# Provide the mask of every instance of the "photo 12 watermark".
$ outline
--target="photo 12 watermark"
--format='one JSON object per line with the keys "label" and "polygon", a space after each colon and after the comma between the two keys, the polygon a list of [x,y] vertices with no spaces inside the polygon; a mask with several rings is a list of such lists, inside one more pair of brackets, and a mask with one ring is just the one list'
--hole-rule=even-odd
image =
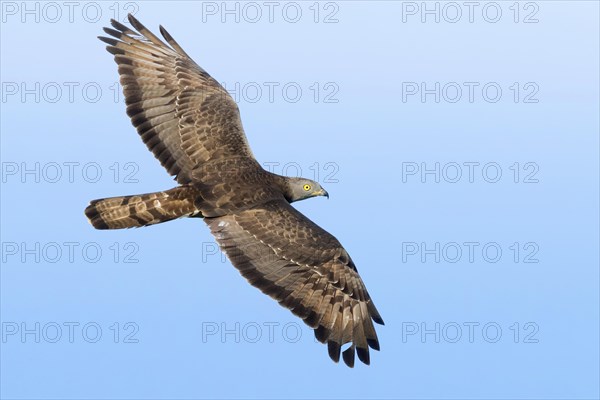
{"label": "photo 12 watermark", "polygon": [[130,241],[123,243],[118,242],[104,243],[95,242],[67,241],[58,242],[52,241],[45,242],[41,241],[4,241],[0,242],[2,263],[6,265],[15,264],[51,264],[64,263],[73,264],[77,263],[96,264],[100,262],[120,264],[136,264],[140,262],[139,258],[140,246],[137,242]]}
{"label": "photo 12 watermark", "polygon": [[91,24],[102,23],[110,19],[114,19],[123,23],[127,23],[127,14],[135,15],[140,10],[139,2],[127,1],[119,2],[111,1],[2,1],[0,5],[1,9],[1,20],[3,24],[7,24],[20,23],[24,24],[43,23],[48,24],[67,23],[71,24],[78,23],[87,23]]}
{"label": "photo 12 watermark", "polygon": [[444,184],[453,184],[462,183],[475,184],[479,183],[492,184],[503,182],[518,184],[540,184],[540,166],[536,161],[512,162],[503,162],[486,160],[484,161],[402,161],[401,166],[401,183]]}
{"label": "photo 12 watermark", "polygon": [[269,24],[278,23],[295,24],[303,22],[318,24],[336,24],[340,22],[340,8],[343,2],[321,1],[249,1],[245,2],[237,1],[202,1],[201,6],[201,23],[218,22],[222,23],[251,24],[265,23]]}
{"label": "photo 12 watermark", "polygon": [[511,262],[515,264],[540,264],[540,245],[534,241],[503,243],[492,241],[460,241],[432,242],[402,241],[401,246],[402,263],[448,263],[452,264],[459,263],[467,263],[471,264],[478,263],[495,264],[501,261]]}
{"label": "photo 12 watermark", "polygon": [[117,162],[73,161],[48,161],[44,162],[34,161],[3,161],[0,165],[1,183],[6,184],[61,184],[65,183],[74,184],[93,184],[104,182],[131,184],[139,183],[138,175],[140,168],[138,164],[131,161]]}
{"label": "photo 12 watermark", "polygon": [[476,343],[487,343],[491,344],[500,343],[531,344],[535,344],[539,343],[539,325],[535,322],[512,322],[507,324],[494,321],[472,321],[458,322],[454,321],[442,322],[437,321],[433,322],[402,322],[401,327],[401,339],[402,343],[467,343],[471,344]]}
{"label": "photo 12 watermark", "polygon": [[494,81],[487,81],[483,82],[477,81],[450,82],[430,81],[403,81],[401,85],[401,103],[455,103],[464,104],[483,103],[492,104],[497,103],[536,104],[540,102],[540,85],[536,82],[531,81],[523,82],[514,82],[507,84]]}
{"label": "photo 12 watermark", "polygon": [[98,343],[135,344],[139,343],[139,325],[135,322],[112,322],[108,323],[93,321],[3,321],[1,325],[1,339],[3,344],[62,343],[87,343],[91,344]]}
{"label": "photo 12 watermark", "polygon": [[503,22],[518,24],[536,24],[540,22],[540,3],[527,1],[501,1],[497,2],[491,1],[487,2],[473,1],[402,1],[401,6],[401,23],[414,23],[457,24],[461,23],[468,24],[475,24],[479,23],[492,24]]}

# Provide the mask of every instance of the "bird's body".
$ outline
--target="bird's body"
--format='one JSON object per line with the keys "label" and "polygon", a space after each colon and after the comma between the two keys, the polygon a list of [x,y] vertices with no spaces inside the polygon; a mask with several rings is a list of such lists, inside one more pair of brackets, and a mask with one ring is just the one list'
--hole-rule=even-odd
{"label": "bird's body", "polygon": [[183,217],[198,217],[203,219],[232,263],[249,282],[300,317],[313,329],[318,340],[328,344],[330,357],[338,362],[342,345],[352,343],[342,354],[346,364],[353,367],[355,351],[362,362],[369,363],[369,348],[380,349],[372,321],[383,323],[350,257],[339,241],[290,205],[294,201],[329,194],[316,182],[301,178],[288,178],[264,170],[254,157],[244,133],[237,105],[219,83],[193,61],[161,26],[161,32],[169,44],[165,44],[134,18],[128,17],[136,32],[113,20],[114,29],[104,28],[113,38],[99,38],[109,44],[107,50],[115,56],[127,105],[127,112],[142,139],[169,173],[175,177],[179,186],[163,192],[93,200],[85,212],[93,226],[99,229],[117,229],[150,225]]}

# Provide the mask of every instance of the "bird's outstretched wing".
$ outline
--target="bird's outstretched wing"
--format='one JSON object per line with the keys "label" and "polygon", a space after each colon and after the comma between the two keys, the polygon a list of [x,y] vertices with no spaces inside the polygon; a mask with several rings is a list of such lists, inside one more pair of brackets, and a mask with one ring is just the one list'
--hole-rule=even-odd
{"label": "bird's outstretched wing", "polygon": [[128,19],[137,32],[114,20],[110,20],[113,28],[103,28],[112,38],[98,37],[108,44],[107,50],[114,55],[123,88],[128,115],[144,142],[170,174],[175,176],[179,184],[191,183],[193,170],[208,161],[232,157],[243,157],[254,158],[244,133],[237,104],[220,84],[192,60],[161,25],[160,30],[168,45],[152,33],[130,14]]}
{"label": "bird's outstretched wing", "polygon": [[372,301],[352,261],[337,239],[314,223],[282,199],[235,214],[205,220],[221,247],[225,251],[232,263],[251,284],[270,296],[303,320],[313,329],[318,340],[328,344],[329,355],[335,362],[339,361],[342,345],[351,343],[350,347],[342,352],[346,365],[353,366],[356,351],[360,360],[369,365],[369,347],[379,350],[379,344],[372,320],[383,325],[382,319]]}

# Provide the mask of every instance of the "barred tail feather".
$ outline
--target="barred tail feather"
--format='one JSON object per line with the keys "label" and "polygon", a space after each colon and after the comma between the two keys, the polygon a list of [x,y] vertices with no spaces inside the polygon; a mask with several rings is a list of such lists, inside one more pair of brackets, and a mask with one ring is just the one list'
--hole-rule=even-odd
{"label": "barred tail feather", "polygon": [[199,211],[193,203],[197,195],[195,190],[188,186],[182,186],[166,191],[139,195],[125,196],[93,200],[85,210],[85,214],[95,229],[119,229],[146,226],[168,221],[183,217],[201,216]]}

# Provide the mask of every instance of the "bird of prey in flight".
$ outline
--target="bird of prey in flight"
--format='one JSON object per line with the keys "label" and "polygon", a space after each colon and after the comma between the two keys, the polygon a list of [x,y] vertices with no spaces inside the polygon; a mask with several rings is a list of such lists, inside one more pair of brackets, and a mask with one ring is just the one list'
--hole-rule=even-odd
{"label": "bird of prey in flight", "polygon": [[353,261],[337,239],[291,206],[293,202],[317,196],[329,196],[319,183],[308,179],[282,176],[264,170],[254,157],[244,133],[237,104],[222,86],[194,61],[161,25],[160,30],[166,44],[129,14],[129,20],[134,30],[112,19],[112,28],[103,28],[110,37],[100,37],[116,61],[126,103],[126,111],[146,146],[178,183],[177,187],[161,192],[93,200],[84,212],[91,223],[96,229],[116,229],[146,226],[184,217],[202,218],[231,262],[250,283],[291,311],[313,329],[317,340],[327,344],[330,357],[337,363],[341,355],[346,365],[353,367],[356,353],[363,363],[370,364],[369,347],[376,350],[380,348],[373,322],[384,323],[369,295]]}

